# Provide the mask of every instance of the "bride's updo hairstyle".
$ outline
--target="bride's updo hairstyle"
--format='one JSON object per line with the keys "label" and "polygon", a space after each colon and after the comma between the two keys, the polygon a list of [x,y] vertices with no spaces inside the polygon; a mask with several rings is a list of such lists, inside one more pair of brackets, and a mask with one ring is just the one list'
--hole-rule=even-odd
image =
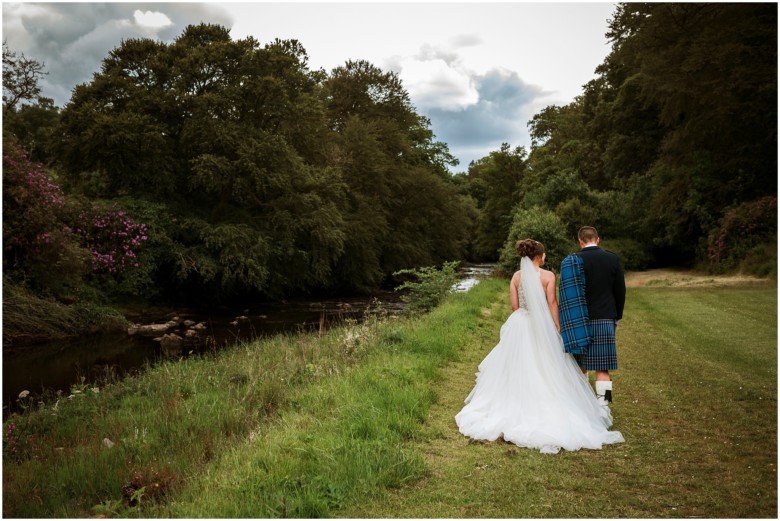
{"label": "bride's updo hairstyle", "polygon": [[516,248],[517,254],[521,257],[528,257],[532,260],[544,254],[545,250],[543,244],[532,239],[524,239],[526,240],[521,240],[516,243]]}

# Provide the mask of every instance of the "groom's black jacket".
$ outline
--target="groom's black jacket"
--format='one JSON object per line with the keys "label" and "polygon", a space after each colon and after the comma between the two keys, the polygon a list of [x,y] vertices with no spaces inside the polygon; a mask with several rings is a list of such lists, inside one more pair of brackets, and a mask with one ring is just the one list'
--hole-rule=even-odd
{"label": "groom's black jacket", "polygon": [[613,319],[618,320],[622,319],[626,291],[623,271],[618,257],[615,253],[596,247],[585,247],[578,254],[583,260],[583,266],[585,277],[585,293],[588,309],[589,319]]}

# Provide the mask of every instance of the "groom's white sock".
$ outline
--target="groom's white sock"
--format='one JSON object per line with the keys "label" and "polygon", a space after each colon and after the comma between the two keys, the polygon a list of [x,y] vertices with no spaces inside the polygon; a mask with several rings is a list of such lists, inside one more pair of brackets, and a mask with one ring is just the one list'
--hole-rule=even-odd
{"label": "groom's white sock", "polygon": [[595,385],[596,395],[598,400],[601,405],[609,405],[610,402],[612,402],[612,381],[602,381],[596,380]]}

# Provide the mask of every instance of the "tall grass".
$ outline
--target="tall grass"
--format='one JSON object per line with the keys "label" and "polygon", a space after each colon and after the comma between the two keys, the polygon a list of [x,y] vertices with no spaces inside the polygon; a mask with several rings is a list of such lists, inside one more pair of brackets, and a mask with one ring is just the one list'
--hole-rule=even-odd
{"label": "tall grass", "polygon": [[42,298],[20,284],[13,281],[8,277],[3,277],[3,344],[6,346],[31,340],[62,338],[87,331],[114,330],[125,328],[128,322],[117,310],[85,300],[69,305],[64,304],[52,298]]}
{"label": "tall grass", "polygon": [[237,445],[203,477],[159,511],[160,515],[175,517],[323,517],[331,515],[334,509],[366,500],[425,476],[426,466],[415,444],[420,438],[431,405],[437,397],[431,386],[438,378],[439,368],[454,356],[476,323],[480,307],[494,298],[494,287],[487,284],[468,296],[455,296],[425,318],[385,323],[379,327],[368,358],[342,377],[323,380],[319,385],[298,388],[289,398],[289,405],[274,424],[255,433],[255,442]]}
{"label": "tall grass", "polygon": [[439,368],[455,355],[477,321],[480,307],[495,297],[489,283],[464,295],[457,295],[425,318],[373,320],[334,329],[320,337],[315,334],[282,336],[237,346],[218,355],[162,363],[136,376],[98,387],[75,386],[71,394],[4,422],[3,514],[7,517],[85,517],[95,514],[126,517],[303,517],[327,515],[332,509],[422,477],[426,467],[414,446],[435,396],[431,389]]}

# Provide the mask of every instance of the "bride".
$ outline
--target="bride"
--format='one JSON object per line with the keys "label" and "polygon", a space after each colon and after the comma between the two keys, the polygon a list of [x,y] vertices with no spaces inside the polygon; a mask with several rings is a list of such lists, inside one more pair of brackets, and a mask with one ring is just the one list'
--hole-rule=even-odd
{"label": "bride", "polygon": [[513,312],[500,329],[500,341],[480,364],[475,386],[465,401],[466,405],[455,417],[460,433],[474,439],[494,441],[500,437],[519,446],[537,449],[544,453],[556,453],[561,450],[601,449],[603,445],[626,441],[620,432],[607,430],[613,424],[609,407],[600,405],[588,381],[572,356],[564,352],[560,331],[554,273],[541,269],[546,257],[543,245],[537,241],[526,239],[517,243],[517,251],[521,259],[521,269],[514,274],[510,283],[510,296]]}

